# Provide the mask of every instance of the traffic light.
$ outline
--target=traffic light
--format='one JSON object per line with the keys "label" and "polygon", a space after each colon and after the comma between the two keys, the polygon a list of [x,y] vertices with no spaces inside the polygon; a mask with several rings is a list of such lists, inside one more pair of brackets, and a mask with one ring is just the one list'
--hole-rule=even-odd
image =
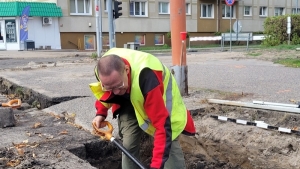
{"label": "traffic light", "polygon": [[122,11],[122,6],[121,8],[122,2],[116,1],[114,1],[114,5],[113,16],[114,19],[120,18],[118,17],[122,15],[121,9]]}

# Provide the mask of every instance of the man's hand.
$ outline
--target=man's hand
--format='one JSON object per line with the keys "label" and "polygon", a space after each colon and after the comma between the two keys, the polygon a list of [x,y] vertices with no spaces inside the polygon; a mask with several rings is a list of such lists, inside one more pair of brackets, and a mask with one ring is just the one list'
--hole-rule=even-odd
{"label": "man's hand", "polygon": [[93,119],[93,123],[96,123],[96,125],[98,128],[102,128],[106,126],[106,125],[102,123],[101,125],[101,122],[105,120],[105,117],[101,116],[97,116]]}

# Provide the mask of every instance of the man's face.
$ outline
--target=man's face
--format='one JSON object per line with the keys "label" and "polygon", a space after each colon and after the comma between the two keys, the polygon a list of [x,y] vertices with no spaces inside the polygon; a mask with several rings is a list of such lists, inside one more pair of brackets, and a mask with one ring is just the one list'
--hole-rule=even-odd
{"label": "man's face", "polygon": [[126,92],[128,88],[128,84],[127,67],[125,67],[125,69],[122,73],[116,72],[118,71],[113,71],[109,76],[105,76],[99,75],[100,81],[102,84],[102,89],[105,91],[111,91],[116,95],[124,95]]}

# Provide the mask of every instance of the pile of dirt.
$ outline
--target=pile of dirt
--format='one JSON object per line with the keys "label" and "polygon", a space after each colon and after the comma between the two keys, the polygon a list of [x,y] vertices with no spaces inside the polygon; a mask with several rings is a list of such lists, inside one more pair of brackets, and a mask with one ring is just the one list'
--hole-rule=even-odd
{"label": "pile of dirt", "polygon": [[[198,132],[197,138],[193,139],[184,139],[183,146],[185,153],[192,157],[202,156],[204,161],[208,163],[215,163],[219,165],[226,164],[226,166],[214,166],[213,168],[220,168],[258,169],[264,169],[268,168],[277,169],[287,168],[291,169],[298,168],[300,164],[299,149],[300,143],[298,134],[292,134],[279,132],[278,130],[260,128],[256,126],[239,124],[228,121],[222,121],[212,118],[212,115],[222,116],[230,118],[243,120],[251,122],[260,121],[272,126],[286,128],[298,131],[298,127],[300,126],[300,115],[286,112],[272,111],[268,110],[254,109],[232,106],[216,105],[208,105],[206,108],[193,111]],[[188,164],[195,163],[195,161],[191,158],[186,160]],[[208,164],[204,168],[210,168]]]}

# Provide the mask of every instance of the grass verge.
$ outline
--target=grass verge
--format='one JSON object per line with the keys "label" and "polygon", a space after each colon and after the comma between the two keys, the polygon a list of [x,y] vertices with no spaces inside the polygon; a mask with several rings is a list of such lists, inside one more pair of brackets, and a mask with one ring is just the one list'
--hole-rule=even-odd
{"label": "grass verge", "polygon": [[246,54],[249,56],[256,57],[262,55],[262,53],[260,52],[250,52]]}
{"label": "grass verge", "polygon": [[298,58],[288,58],[284,59],[279,59],[275,61],[274,62],[274,63],[281,64],[287,67],[291,67],[298,68],[300,67],[300,59]]}

